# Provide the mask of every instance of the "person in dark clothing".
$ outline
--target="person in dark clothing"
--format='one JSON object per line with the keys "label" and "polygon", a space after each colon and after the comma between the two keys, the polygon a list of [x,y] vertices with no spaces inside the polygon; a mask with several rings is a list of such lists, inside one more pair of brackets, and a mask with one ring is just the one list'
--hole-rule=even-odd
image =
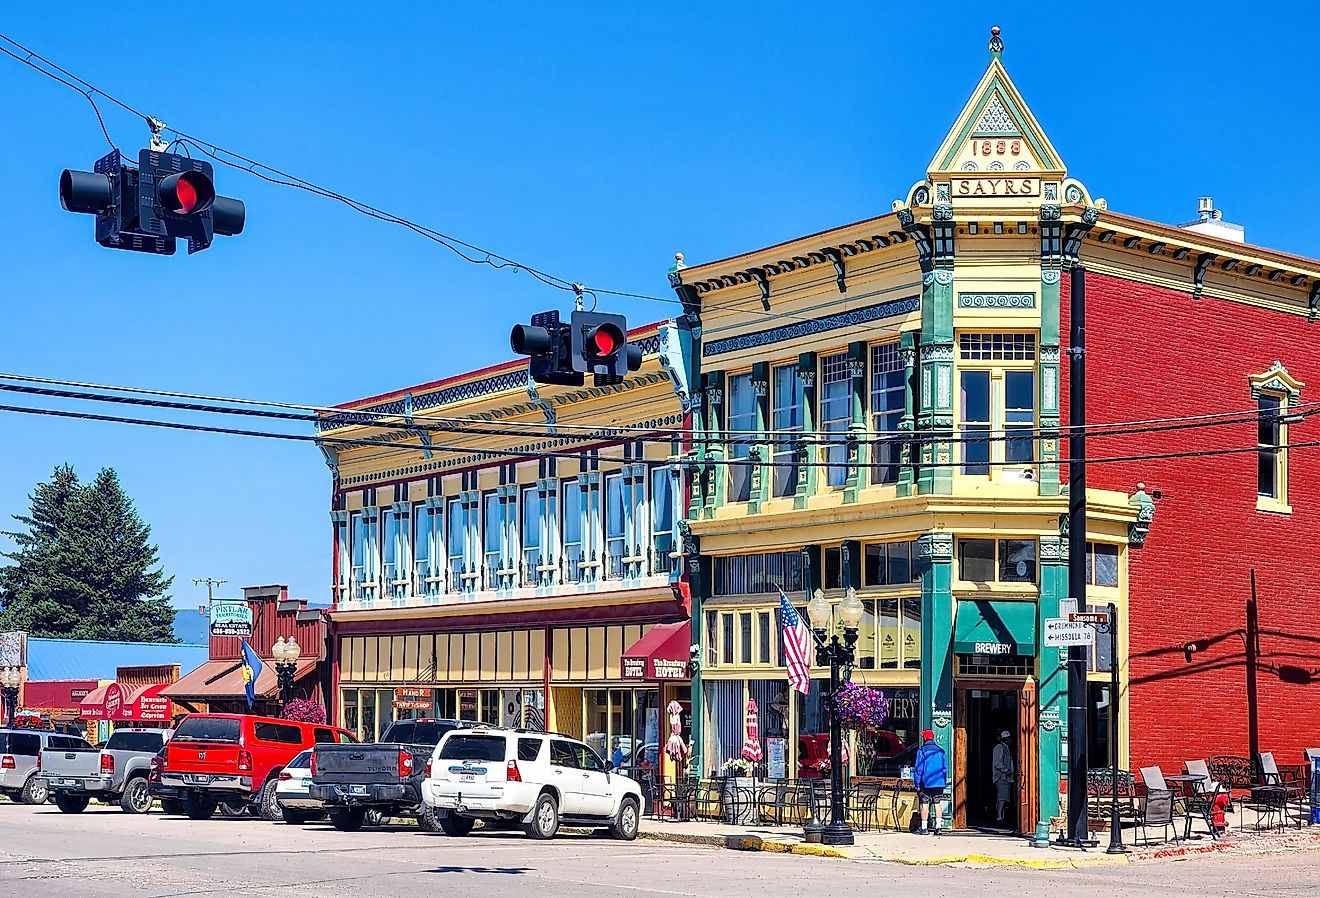
{"label": "person in dark clothing", "polygon": [[927,730],[922,733],[923,743],[917,752],[913,772],[920,808],[920,827],[917,832],[922,835],[928,833],[928,820],[932,804],[934,809],[934,835],[940,836],[942,828],[942,801],[948,785],[948,768],[946,751],[934,741],[934,731]]}

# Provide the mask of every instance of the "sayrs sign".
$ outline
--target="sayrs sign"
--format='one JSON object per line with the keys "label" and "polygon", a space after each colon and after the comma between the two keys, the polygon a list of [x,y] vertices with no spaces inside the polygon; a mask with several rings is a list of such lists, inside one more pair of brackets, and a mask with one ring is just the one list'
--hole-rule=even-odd
{"label": "sayrs sign", "polygon": [[1009,197],[1038,196],[1040,192],[1040,179],[1036,177],[957,177],[953,183],[953,197]]}
{"label": "sayrs sign", "polygon": [[244,602],[216,602],[210,606],[210,632],[212,636],[251,638],[253,618],[251,607]]}

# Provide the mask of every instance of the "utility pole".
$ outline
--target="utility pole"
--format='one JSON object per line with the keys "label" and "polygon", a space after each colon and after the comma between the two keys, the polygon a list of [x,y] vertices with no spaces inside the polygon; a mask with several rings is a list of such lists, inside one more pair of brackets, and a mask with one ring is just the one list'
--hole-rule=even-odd
{"label": "utility pole", "polygon": [[229,581],[207,577],[205,578],[194,578],[193,583],[198,586],[205,584],[208,592],[208,607],[214,603],[213,590]]}

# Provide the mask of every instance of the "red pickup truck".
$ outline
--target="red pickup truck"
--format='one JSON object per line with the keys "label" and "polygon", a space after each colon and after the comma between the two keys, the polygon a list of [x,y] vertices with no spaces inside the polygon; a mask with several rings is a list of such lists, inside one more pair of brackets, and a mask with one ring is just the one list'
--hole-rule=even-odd
{"label": "red pickup truck", "polygon": [[298,754],[318,743],[341,743],[357,741],[349,731],[323,724],[311,724],[281,719],[231,714],[192,714],[181,722],[167,745],[160,776],[160,785],[177,790],[181,811],[191,819],[209,819],[221,803],[231,808],[250,805],[263,819],[278,820],[282,817],[275,795],[279,772]]}

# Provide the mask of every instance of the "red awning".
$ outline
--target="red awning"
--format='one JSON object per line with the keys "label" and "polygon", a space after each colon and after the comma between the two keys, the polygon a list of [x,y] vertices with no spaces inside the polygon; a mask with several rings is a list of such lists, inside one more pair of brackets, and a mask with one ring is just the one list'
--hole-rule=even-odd
{"label": "red awning", "polygon": [[[175,700],[197,700],[208,701],[226,699],[243,699],[247,693],[240,660],[209,660],[164,690],[164,695]],[[254,686],[254,693],[259,698],[274,698],[278,692],[278,684],[272,663],[266,660]],[[315,657],[299,660],[294,679],[299,679],[316,669],[318,662]]]}
{"label": "red awning", "polygon": [[625,679],[673,680],[689,680],[689,670],[691,639],[690,620],[656,625],[623,653],[621,676]]}
{"label": "red awning", "polygon": [[125,686],[118,683],[112,683],[98,688],[86,696],[80,706],[80,716],[86,720],[98,720],[152,722],[168,723],[171,719],[171,702],[160,694],[167,684],[155,684],[144,686]]}

